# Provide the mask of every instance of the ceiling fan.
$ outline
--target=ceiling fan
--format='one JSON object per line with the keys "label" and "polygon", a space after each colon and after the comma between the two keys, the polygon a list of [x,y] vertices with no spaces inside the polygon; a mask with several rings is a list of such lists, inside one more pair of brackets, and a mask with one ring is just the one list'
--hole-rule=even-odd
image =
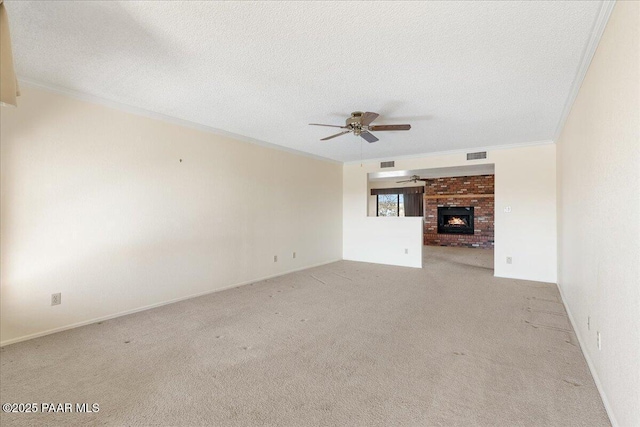
{"label": "ceiling fan", "polygon": [[424,179],[417,175],[412,175],[409,180],[398,181],[395,183],[404,183],[411,182],[416,183],[419,181],[427,181],[427,179]]}
{"label": "ceiling fan", "polygon": [[346,119],[346,125],[344,126],[310,123],[310,125],[332,127],[346,129],[341,132],[322,139],[321,140],[328,140],[348,133],[352,133],[357,136],[361,137],[370,143],[380,140],[372,134],[371,131],[390,131],[411,130],[411,125],[407,124],[385,125],[370,125],[380,114],[373,112],[363,112],[357,111],[352,113],[350,117]]}

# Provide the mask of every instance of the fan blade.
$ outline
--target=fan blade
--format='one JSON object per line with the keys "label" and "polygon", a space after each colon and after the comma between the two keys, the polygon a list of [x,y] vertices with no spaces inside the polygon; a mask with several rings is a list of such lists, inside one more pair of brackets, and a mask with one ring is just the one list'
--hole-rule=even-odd
{"label": "fan blade", "polygon": [[364,112],[361,118],[361,123],[363,126],[367,126],[375,120],[379,115],[378,113],[372,112]]}
{"label": "fan blade", "polygon": [[343,135],[351,132],[350,130],[346,130],[346,131],[341,132],[337,134],[335,134],[331,136],[324,138],[320,139],[323,141],[327,140]]}
{"label": "fan blade", "polygon": [[409,130],[411,129],[411,125],[407,124],[401,124],[397,125],[378,125],[370,126],[369,130],[374,131],[392,131]]}
{"label": "fan blade", "polygon": [[331,125],[325,124],[309,123],[309,125],[322,126],[329,127],[344,128],[348,128],[345,126]]}
{"label": "fan blade", "polygon": [[411,182],[414,180],[406,180],[402,181],[398,181],[395,183],[402,183]]}
{"label": "fan blade", "polygon": [[362,131],[360,135],[360,136],[368,142],[371,143],[378,141],[379,139],[372,134],[366,131]]}

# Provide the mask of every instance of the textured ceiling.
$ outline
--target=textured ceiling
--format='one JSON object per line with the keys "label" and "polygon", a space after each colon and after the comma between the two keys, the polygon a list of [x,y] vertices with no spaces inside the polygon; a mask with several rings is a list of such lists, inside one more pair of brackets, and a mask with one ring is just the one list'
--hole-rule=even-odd
{"label": "textured ceiling", "polygon": [[[547,140],[553,140],[601,7],[601,1],[415,2],[194,2],[6,1],[19,77],[37,82],[69,89],[250,138],[341,161],[380,158]],[[311,122],[341,124],[353,110],[374,111],[382,114],[376,124],[409,122],[414,127],[408,132],[379,132],[380,142],[360,145],[360,139],[349,134],[326,142],[318,140],[333,133],[333,129],[307,126]]]}

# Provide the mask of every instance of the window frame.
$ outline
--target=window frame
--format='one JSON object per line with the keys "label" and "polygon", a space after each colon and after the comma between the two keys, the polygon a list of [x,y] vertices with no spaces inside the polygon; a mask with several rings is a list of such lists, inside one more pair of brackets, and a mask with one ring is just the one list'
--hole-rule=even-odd
{"label": "window frame", "polygon": [[[377,194],[376,197],[376,217],[381,217],[379,214],[379,197],[382,196],[386,196],[395,195],[396,197],[396,207],[397,205],[396,213],[396,217],[400,217],[400,195],[405,195],[401,193],[393,193],[391,194]],[[384,217],[392,217],[390,216],[381,216]],[[404,196],[403,198],[403,204],[404,202]]]}

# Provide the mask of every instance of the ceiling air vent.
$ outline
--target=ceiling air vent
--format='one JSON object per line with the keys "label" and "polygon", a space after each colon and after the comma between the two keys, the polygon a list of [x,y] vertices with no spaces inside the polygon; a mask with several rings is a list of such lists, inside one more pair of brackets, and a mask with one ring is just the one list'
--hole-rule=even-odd
{"label": "ceiling air vent", "polygon": [[473,160],[486,159],[487,157],[487,152],[485,151],[483,152],[481,152],[467,153],[467,160]]}
{"label": "ceiling air vent", "polygon": [[390,168],[395,166],[395,162],[393,161],[388,161],[384,162],[381,162],[380,165],[381,168]]}

